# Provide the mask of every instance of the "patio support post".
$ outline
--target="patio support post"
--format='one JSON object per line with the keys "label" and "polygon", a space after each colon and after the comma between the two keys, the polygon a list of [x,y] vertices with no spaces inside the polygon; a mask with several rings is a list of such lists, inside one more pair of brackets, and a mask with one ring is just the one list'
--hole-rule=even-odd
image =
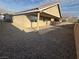
{"label": "patio support post", "polygon": [[37,16],[37,29],[39,32],[39,23],[40,17],[40,13],[38,13]]}

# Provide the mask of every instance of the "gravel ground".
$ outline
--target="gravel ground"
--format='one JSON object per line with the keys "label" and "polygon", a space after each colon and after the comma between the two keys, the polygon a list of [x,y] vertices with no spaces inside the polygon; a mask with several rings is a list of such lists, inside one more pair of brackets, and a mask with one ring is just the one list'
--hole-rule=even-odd
{"label": "gravel ground", "polygon": [[16,29],[17,33],[13,33],[15,32],[11,29],[8,29],[12,31],[10,31],[6,30],[8,31],[7,35],[6,32],[2,33],[0,36],[0,59],[76,59],[76,53],[75,44],[73,30],[74,25],[70,24],[66,25],[68,24],[64,25],[59,25],[61,26],[52,27],[48,29],[41,30],[38,32],[32,32],[26,33],[23,31],[17,30]]}

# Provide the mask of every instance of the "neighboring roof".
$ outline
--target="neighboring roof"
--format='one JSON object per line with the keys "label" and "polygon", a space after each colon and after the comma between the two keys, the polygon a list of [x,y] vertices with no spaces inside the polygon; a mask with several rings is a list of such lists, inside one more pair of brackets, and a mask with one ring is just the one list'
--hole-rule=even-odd
{"label": "neighboring roof", "polygon": [[53,3],[55,4],[49,3],[47,4],[45,4],[39,7],[27,10],[15,13],[18,14],[29,13],[34,12],[38,12],[48,8],[54,6],[59,5],[59,3]]}

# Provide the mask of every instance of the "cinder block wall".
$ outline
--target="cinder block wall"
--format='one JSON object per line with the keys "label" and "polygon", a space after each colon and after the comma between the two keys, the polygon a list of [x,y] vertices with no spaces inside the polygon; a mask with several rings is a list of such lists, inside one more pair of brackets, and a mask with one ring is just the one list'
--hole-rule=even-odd
{"label": "cinder block wall", "polygon": [[77,24],[79,23],[75,24],[74,31],[75,39],[76,47],[77,55],[77,59],[79,59],[79,24]]}

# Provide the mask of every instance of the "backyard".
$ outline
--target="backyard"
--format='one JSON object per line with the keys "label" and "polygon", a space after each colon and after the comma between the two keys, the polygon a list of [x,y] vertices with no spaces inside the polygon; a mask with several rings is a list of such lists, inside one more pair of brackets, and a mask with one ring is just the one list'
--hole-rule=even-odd
{"label": "backyard", "polygon": [[54,26],[50,28],[41,30],[39,31],[35,31],[27,33],[23,31],[22,31],[15,27],[10,24],[9,23],[9,27],[12,27],[9,29],[7,25],[6,26],[7,28],[1,31],[2,34],[0,34],[0,58],[3,59],[76,59],[76,54],[75,43],[73,31],[74,31],[74,24],[66,24]]}

